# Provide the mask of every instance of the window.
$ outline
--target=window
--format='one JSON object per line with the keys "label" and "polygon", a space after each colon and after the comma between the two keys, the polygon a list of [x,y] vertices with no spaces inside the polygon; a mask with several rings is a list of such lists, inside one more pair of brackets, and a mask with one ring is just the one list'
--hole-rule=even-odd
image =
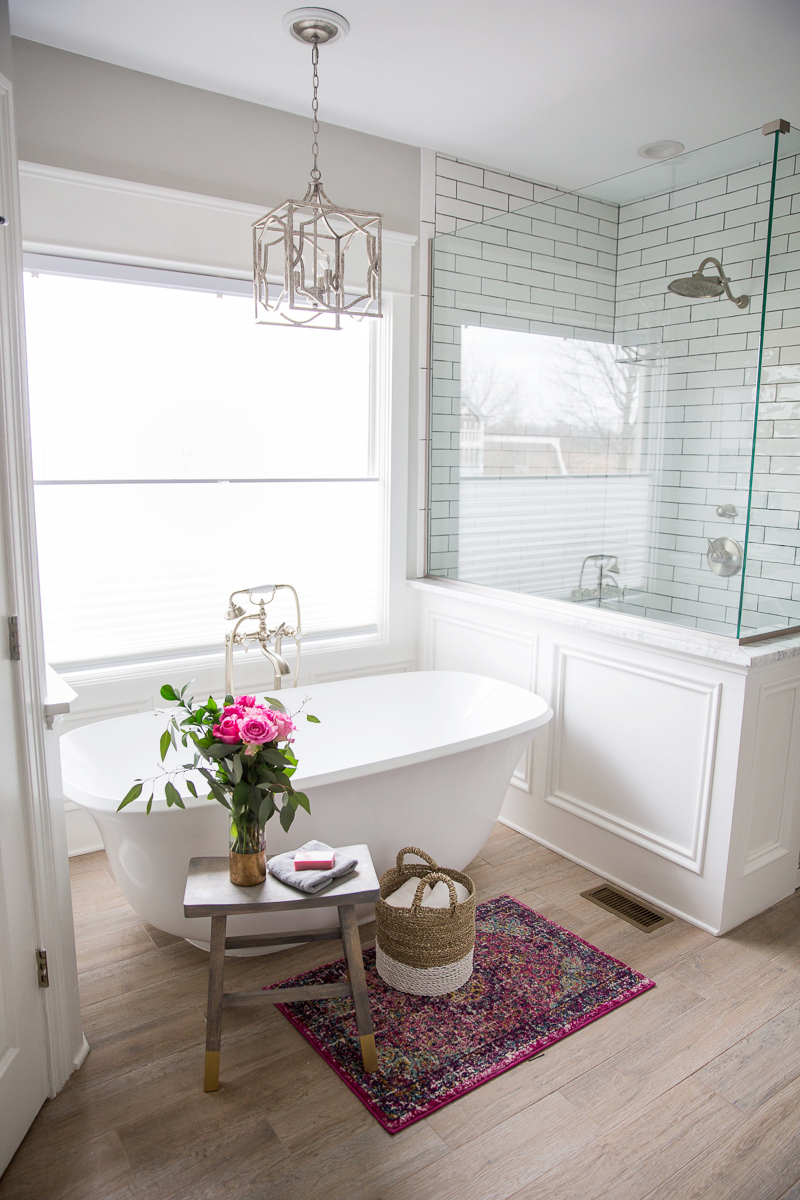
{"label": "window", "polygon": [[381,563],[380,482],[377,477],[372,362],[379,335],[374,322],[352,323],[338,333],[254,325],[249,287],[244,282],[31,256],[26,259],[25,292],[35,487],[44,626],[48,661],[63,666],[152,658],[221,648],[227,597],[235,588],[288,581],[300,592],[305,633],[320,636],[371,632],[377,627]]}

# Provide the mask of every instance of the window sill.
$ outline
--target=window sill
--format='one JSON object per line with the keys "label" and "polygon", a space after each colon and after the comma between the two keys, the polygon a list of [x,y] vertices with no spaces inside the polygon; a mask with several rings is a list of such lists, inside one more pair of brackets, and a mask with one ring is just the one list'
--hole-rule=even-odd
{"label": "window sill", "polygon": [[[144,678],[171,672],[200,671],[224,667],[224,646],[214,649],[159,655],[141,659],[80,665],[54,666],[60,677],[72,687],[79,689],[85,685],[111,683]],[[377,629],[355,631],[351,634],[310,636],[303,639],[301,644],[303,659],[333,652],[375,647],[385,641]],[[294,659],[294,644],[288,640],[283,650],[290,665]],[[243,664],[249,659],[243,651],[237,651],[234,658],[235,665]],[[251,653],[250,662],[257,656]]]}

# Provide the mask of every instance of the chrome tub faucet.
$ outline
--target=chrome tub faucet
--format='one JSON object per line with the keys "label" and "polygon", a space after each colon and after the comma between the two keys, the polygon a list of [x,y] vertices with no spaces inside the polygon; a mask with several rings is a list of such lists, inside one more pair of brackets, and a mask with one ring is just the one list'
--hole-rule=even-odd
{"label": "chrome tub faucet", "polygon": [[[235,646],[243,646],[246,652],[252,644],[257,646],[272,665],[274,677],[273,687],[277,690],[281,689],[282,678],[292,673],[290,667],[282,655],[282,642],[284,638],[293,638],[296,648],[293,686],[297,686],[299,673],[301,641],[302,633],[299,601],[296,590],[289,584],[269,584],[238,590],[231,594],[225,620],[237,622],[225,638],[225,685],[226,695],[234,695],[233,658]],[[280,590],[289,590],[295,599],[296,623],[292,628],[282,621],[273,628],[268,627],[266,607]],[[248,612],[234,600],[238,595],[246,595],[251,605],[257,606],[255,611]],[[257,622],[257,629],[239,631],[248,622]]]}

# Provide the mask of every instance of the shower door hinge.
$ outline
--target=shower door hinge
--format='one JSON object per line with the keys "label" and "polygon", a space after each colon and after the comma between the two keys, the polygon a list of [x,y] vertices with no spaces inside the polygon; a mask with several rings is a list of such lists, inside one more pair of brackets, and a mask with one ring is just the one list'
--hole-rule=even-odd
{"label": "shower door hinge", "polygon": [[36,950],[36,959],[38,982],[39,988],[49,988],[49,979],[47,959],[47,954],[46,950]]}
{"label": "shower door hinge", "polygon": [[21,655],[19,629],[19,620],[17,616],[8,616],[8,623],[9,656],[12,661],[20,661]]}

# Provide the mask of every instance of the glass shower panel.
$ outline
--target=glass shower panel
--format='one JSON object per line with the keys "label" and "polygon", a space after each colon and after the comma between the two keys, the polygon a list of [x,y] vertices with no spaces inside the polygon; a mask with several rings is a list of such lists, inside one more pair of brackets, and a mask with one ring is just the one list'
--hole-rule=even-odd
{"label": "glass shower panel", "polygon": [[739,630],[759,357],[773,143],[758,131],[571,193],[553,193],[547,200],[434,239],[431,413],[430,573],[478,584],[610,609],[732,636]]}
{"label": "glass shower panel", "polygon": [[758,418],[753,449],[752,491],[743,588],[740,637],[758,637],[800,626],[800,133],[793,131],[771,135],[767,140],[773,152],[774,185],[769,215],[769,258],[758,391]]}

